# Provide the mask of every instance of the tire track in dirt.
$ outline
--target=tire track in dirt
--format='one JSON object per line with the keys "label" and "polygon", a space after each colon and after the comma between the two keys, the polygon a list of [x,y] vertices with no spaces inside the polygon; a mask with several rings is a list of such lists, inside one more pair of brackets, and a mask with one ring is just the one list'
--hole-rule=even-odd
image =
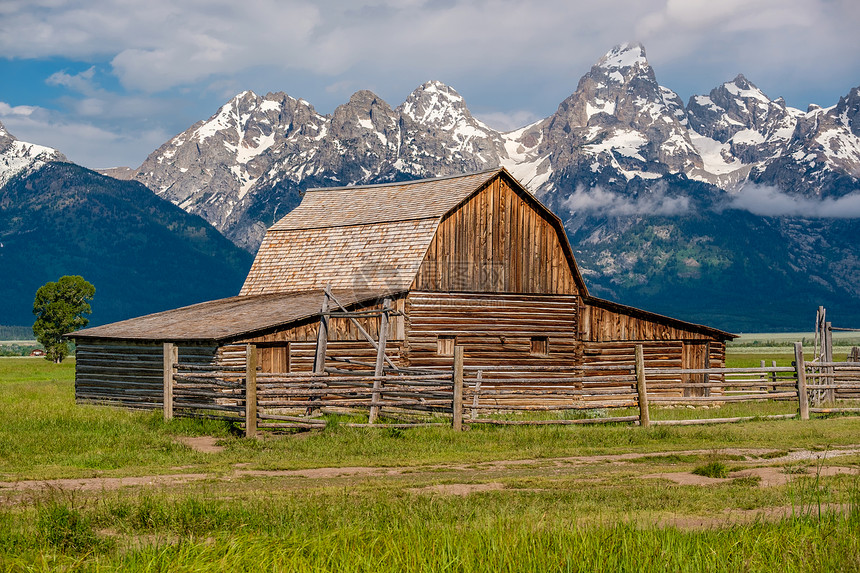
{"label": "tire track in dirt", "polygon": [[[860,454],[860,446],[849,446],[824,451],[796,450],[777,457],[764,457],[774,453],[774,449],[748,449],[690,450],[549,458],[502,460],[464,464],[451,463],[441,464],[427,464],[391,467],[363,466],[329,467],[301,469],[265,470],[243,469],[248,464],[237,464],[232,472],[224,474],[198,472],[121,477],[69,478],[46,480],[24,480],[0,482],[0,496],[8,493],[47,490],[107,491],[135,487],[167,487],[205,480],[226,481],[247,477],[274,478],[305,478],[316,480],[350,477],[380,477],[439,471],[462,472],[472,476],[479,472],[490,470],[497,472],[524,466],[551,467],[558,473],[574,473],[577,466],[608,463],[622,464],[644,458],[651,458],[657,463],[661,457],[678,456],[744,456],[747,462],[765,463],[770,466],[788,463],[822,461],[844,456]],[[717,478],[704,478],[685,472],[666,472],[639,476],[645,478],[665,478],[686,485],[707,485],[724,481]],[[759,473],[763,483],[778,485],[785,483],[774,477],[779,468],[771,468],[763,475],[764,467],[743,471],[732,477],[744,477],[740,474],[747,471],[747,475]],[[822,468],[828,474],[856,472],[856,468]]]}

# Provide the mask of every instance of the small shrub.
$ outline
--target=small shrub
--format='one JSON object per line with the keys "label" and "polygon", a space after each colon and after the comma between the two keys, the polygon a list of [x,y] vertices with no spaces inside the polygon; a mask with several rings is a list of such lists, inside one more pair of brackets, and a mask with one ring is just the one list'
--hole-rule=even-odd
{"label": "small shrub", "polygon": [[405,434],[403,429],[398,428],[385,428],[385,435],[390,438],[398,439],[403,438]]}
{"label": "small shrub", "polygon": [[712,478],[724,478],[728,477],[729,471],[728,467],[721,461],[713,461],[701,466],[696,467],[692,472],[693,474]]}

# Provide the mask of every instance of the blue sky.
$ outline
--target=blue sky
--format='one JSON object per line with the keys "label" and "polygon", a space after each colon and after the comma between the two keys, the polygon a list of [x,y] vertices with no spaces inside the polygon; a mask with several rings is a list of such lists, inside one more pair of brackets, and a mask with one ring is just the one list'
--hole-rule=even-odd
{"label": "blue sky", "polygon": [[260,94],[278,90],[311,102],[321,113],[329,113],[358,89],[371,89],[395,107],[415,88],[429,79],[441,80],[461,92],[474,115],[496,128],[510,130],[551,114],[598,58],[615,45],[629,40],[642,42],[660,83],[678,92],[684,101],[742,73],[772,98],[784,96],[789,105],[805,109],[810,102],[829,107],[860,82],[860,52],[857,48],[857,31],[860,27],[860,2],[849,0],[550,0],[535,2],[519,0],[242,0],[2,0],[0,8],[0,122],[19,139],[57,148],[72,160],[91,168],[125,165],[137,167],[151,151],[198,120],[205,119],[233,95],[248,88]]}

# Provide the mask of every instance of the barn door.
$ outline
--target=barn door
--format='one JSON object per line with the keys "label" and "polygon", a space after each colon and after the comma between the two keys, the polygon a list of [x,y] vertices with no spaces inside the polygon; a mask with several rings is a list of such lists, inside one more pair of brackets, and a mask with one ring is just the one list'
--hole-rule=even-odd
{"label": "barn door", "polygon": [[290,342],[282,342],[264,346],[260,345],[258,348],[261,368],[263,372],[276,373],[290,373]]}
{"label": "barn door", "polygon": [[[685,341],[683,345],[682,362],[682,368],[687,369],[704,369],[709,367],[709,343],[706,341]],[[684,387],[684,396],[706,396],[710,395],[709,389],[700,387]],[[708,378],[707,374],[684,374],[684,383],[703,383],[707,382]]]}

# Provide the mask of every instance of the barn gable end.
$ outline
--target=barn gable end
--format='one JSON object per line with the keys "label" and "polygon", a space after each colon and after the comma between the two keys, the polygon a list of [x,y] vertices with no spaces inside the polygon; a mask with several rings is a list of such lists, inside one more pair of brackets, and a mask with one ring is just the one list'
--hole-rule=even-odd
{"label": "barn gable end", "polygon": [[579,294],[583,289],[559,221],[524,189],[502,171],[444,217],[438,226],[411,288],[418,290],[553,294]]}

